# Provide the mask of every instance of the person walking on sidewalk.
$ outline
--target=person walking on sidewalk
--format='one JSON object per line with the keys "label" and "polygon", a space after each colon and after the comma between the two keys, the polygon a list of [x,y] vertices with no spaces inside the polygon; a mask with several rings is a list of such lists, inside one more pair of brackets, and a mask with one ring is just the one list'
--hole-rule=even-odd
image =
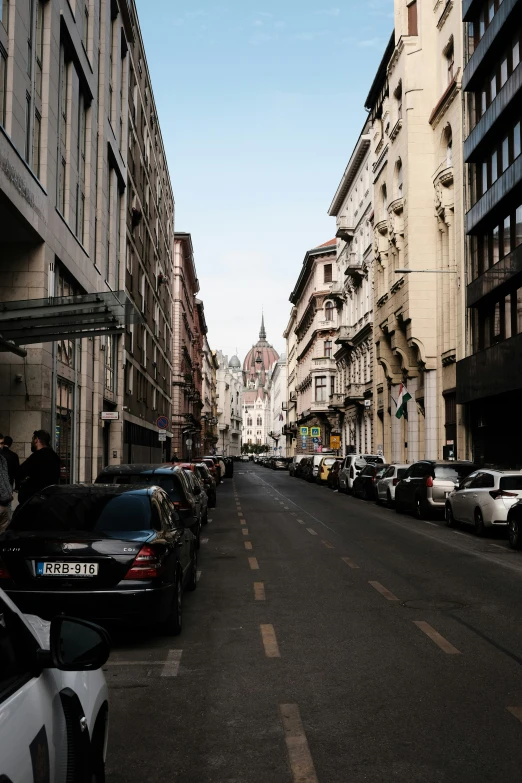
{"label": "person walking on sidewalk", "polygon": [[17,453],[11,450],[13,440],[9,435],[4,436],[0,434],[0,453],[5,459],[7,463],[10,482],[14,486],[18,473],[20,463],[19,458]]}
{"label": "person walking on sidewalk", "polygon": [[11,504],[13,497],[12,485],[9,479],[8,465],[7,462],[0,452],[0,534],[4,532],[10,523],[11,517]]}
{"label": "person walking on sidewalk", "polygon": [[48,486],[60,483],[60,458],[50,446],[50,434],[44,430],[38,430],[33,433],[31,448],[33,454],[19,467],[18,478],[18,500],[21,505],[40,490]]}

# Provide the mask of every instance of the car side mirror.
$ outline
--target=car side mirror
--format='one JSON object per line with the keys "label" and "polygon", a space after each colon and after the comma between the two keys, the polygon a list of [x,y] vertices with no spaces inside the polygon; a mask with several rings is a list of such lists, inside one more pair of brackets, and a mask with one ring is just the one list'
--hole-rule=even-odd
{"label": "car side mirror", "polygon": [[99,669],[107,662],[110,652],[110,639],[108,633],[101,627],[85,620],[63,616],[58,616],[52,619],[50,630],[50,652],[42,651],[41,662],[44,668],[56,668],[63,671],[91,671]]}

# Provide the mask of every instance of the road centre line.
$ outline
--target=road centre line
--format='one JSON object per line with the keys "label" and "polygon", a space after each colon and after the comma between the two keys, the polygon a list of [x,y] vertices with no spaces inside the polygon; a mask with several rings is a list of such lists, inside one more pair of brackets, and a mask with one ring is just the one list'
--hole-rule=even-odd
{"label": "road centre line", "polygon": [[260,627],[266,657],[271,658],[281,658],[274,627],[270,624],[262,624]]}
{"label": "road centre line", "polygon": [[240,524],[242,525],[246,525],[246,520],[244,519],[240,519]]}
{"label": "road centre line", "polygon": [[359,567],[354,561],[347,557],[343,557],[341,558],[350,568],[355,569],[359,569]]}
{"label": "road centre line", "polygon": [[447,654],[455,654],[459,655],[462,653],[456,648],[429,624],[424,621],[413,621],[415,625],[433,641],[441,650]]}
{"label": "road centre line", "polygon": [[377,581],[369,581],[369,584],[378,592],[385,597],[388,601],[399,601],[399,599],[385,587]]}
{"label": "road centre line", "polygon": [[311,528],[307,528],[307,530],[311,535],[316,536],[318,535],[316,531]]}
{"label": "road centre line", "polygon": [[305,525],[305,522],[303,520],[299,519],[297,520],[299,524],[304,525]]}
{"label": "road centre line", "polygon": [[129,660],[110,660],[105,663],[103,668],[110,666],[165,666],[165,661]]}
{"label": "road centre line", "polygon": [[249,534],[249,532],[247,528],[243,528],[242,531],[242,532],[244,536],[248,536]]}
{"label": "road centre line", "polygon": [[322,525],[332,532],[335,535],[339,536],[340,534],[334,530],[321,520],[317,518],[304,509],[296,503],[285,496],[277,490],[271,485],[264,481],[264,479],[260,478],[260,481],[266,485],[271,487],[275,493],[280,495],[285,498],[286,502],[290,503],[318,523]]}
{"label": "road centre line", "polygon": [[201,570],[198,570],[196,576],[198,583],[201,578],[202,572]]}
{"label": "road centre line", "polygon": [[207,544],[209,541],[209,539],[207,538],[203,538],[202,540],[201,538],[201,543],[203,544]]}
{"label": "road centre line", "polygon": [[246,541],[244,542],[245,550],[251,551],[253,548],[252,542],[248,541]]}
{"label": "road centre line", "polygon": [[330,542],[326,540],[322,540],[322,542],[321,542],[326,548],[330,549],[334,549],[334,547]]}
{"label": "road centre line", "polygon": [[182,650],[170,650],[167,657],[163,670],[161,674],[162,677],[177,677],[179,671],[181,660],[182,654]]}
{"label": "road centre line", "polygon": [[266,599],[265,588],[264,583],[260,582],[254,582],[254,596],[256,601],[265,601]]}
{"label": "road centre line", "polygon": [[258,558],[252,557],[248,558],[248,559],[251,570],[259,570],[259,565],[257,559]]}
{"label": "road centre line", "polygon": [[292,772],[294,783],[318,783],[318,780],[309,747],[306,735],[301,719],[298,705],[294,704],[284,704],[279,707],[283,727],[290,766]]}
{"label": "road centre line", "polygon": [[507,709],[515,718],[521,722],[522,722],[522,707],[508,707]]}

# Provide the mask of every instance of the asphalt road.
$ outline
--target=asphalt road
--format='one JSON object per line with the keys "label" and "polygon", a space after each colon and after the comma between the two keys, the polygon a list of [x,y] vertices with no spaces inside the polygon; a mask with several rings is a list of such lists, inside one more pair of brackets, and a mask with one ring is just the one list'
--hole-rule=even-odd
{"label": "asphalt road", "polygon": [[106,673],[111,693],[108,783],[211,783],[482,783],[519,783],[522,777],[522,555],[510,551],[502,539],[479,539],[464,531],[451,531],[438,521],[425,523],[249,463],[236,465],[235,478],[223,484],[202,544],[198,590],[185,596],[183,633],[174,639],[141,632],[118,634]]}

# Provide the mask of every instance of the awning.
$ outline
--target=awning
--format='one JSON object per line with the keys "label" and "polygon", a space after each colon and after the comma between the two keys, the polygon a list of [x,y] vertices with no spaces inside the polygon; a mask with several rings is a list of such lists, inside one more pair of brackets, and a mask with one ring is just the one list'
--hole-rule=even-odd
{"label": "awning", "polygon": [[132,301],[124,291],[88,294],[66,297],[52,297],[41,299],[13,301],[0,303],[0,351],[8,351],[22,355],[26,353],[19,346],[57,341],[63,339],[77,339],[123,333],[127,325],[143,321],[142,316]]}

